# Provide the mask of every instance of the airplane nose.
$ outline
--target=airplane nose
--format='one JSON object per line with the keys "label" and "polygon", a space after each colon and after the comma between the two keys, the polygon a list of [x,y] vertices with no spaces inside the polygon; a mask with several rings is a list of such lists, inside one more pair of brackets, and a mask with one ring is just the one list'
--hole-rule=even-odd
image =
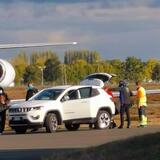
{"label": "airplane nose", "polygon": [[8,62],[2,59],[0,59],[0,86],[3,87],[7,87],[11,85],[14,81],[15,77],[15,71],[12,65]]}

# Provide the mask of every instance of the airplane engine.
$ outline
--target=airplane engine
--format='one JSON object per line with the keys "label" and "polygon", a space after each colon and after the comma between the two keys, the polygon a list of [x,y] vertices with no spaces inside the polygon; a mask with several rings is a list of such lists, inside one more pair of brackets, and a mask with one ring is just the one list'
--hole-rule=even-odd
{"label": "airplane engine", "polygon": [[2,59],[0,59],[0,86],[3,87],[7,87],[11,86],[14,82],[15,76],[15,71],[12,65],[8,62]]}

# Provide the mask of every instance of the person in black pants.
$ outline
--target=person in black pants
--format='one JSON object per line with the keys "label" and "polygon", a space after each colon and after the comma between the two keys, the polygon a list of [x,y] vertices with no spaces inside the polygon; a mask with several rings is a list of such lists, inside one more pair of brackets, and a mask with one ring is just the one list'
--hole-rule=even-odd
{"label": "person in black pants", "polygon": [[0,134],[2,134],[3,130],[4,132],[6,117],[6,111],[9,107],[9,99],[6,93],[5,93],[3,88],[1,86],[0,89]]}
{"label": "person in black pants", "polygon": [[3,130],[4,132],[6,118],[6,110],[2,110],[4,111],[0,112],[0,134],[2,134]]}
{"label": "person in black pants", "polygon": [[131,100],[130,96],[132,96],[133,95],[131,91],[128,87],[125,81],[120,81],[119,84],[119,90],[120,96],[119,94],[120,104],[120,121],[121,123],[119,127],[117,128],[122,129],[124,125],[124,113],[126,113],[127,119],[127,128],[130,128],[131,125],[130,112]]}

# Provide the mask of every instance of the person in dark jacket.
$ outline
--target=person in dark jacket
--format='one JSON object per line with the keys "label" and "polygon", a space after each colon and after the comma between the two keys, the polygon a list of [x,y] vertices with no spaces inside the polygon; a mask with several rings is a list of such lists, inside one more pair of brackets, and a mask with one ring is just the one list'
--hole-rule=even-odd
{"label": "person in dark jacket", "polygon": [[131,101],[131,96],[133,95],[131,91],[127,85],[128,84],[124,81],[120,81],[119,84],[119,92],[120,96],[119,94],[120,104],[120,121],[121,123],[119,127],[117,128],[121,128],[119,129],[123,128],[124,124],[124,113],[126,113],[127,119],[127,128],[130,128],[131,122],[130,116],[130,112],[129,109],[130,111]]}
{"label": "person in dark jacket", "polygon": [[32,84],[33,83],[28,83],[26,97],[26,101],[30,98],[36,93],[38,92],[38,89],[35,88]]}
{"label": "person in dark jacket", "polygon": [[9,99],[7,94],[5,93],[3,88],[1,86],[0,88],[0,134],[2,134],[3,130],[4,132],[6,117],[6,111],[9,107],[10,100]]}
{"label": "person in dark jacket", "polygon": [[[30,83],[32,82],[28,83],[26,97],[26,101],[28,101],[32,96],[38,92],[38,89],[34,87],[32,83]],[[35,128],[30,131],[33,132],[34,132],[38,130],[38,128]]]}

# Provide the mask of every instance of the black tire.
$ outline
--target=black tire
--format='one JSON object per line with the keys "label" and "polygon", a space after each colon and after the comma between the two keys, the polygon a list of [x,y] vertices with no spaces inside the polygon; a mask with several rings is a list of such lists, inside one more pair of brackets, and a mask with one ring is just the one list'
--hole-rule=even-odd
{"label": "black tire", "polygon": [[14,129],[17,135],[18,134],[25,134],[27,130],[27,128],[25,127],[18,127],[14,128]]}
{"label": "black tire", "polygon": [[111,122],[111,118],[110,114],[106,111],[105,110],[101,110],[101,112],[100,110],[97,116],[97,120],[95,124],[96,129],[104,129],[109,128]]}
{"label": "black tire", "polygon": [[57,131],[58,127],[58,121],[57,117],[55,113],[51,113],[47,114],[45,125],[46,127],[46,131],[49,133],[53,133]]}
{"label": "black tire", "polygon": [[67,130],[71,131],[75,131],[79,129],[80,125],[81,124],[75,124],[69,123],[65,123],[65,126]]}

